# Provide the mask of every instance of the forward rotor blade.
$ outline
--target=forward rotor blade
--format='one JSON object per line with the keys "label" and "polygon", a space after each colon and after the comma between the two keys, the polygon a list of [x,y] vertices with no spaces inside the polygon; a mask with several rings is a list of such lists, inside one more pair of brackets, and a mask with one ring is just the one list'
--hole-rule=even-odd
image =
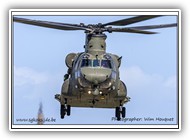
{"label": "forward rotor blade", "polygon": [[13,21],[26,24],[38,26],[49,28],[57,29],[62,30],[86,30],[91,31],[91,29],[84,26],[85,25],[71,24],[63,23],[53,22],[45,21],[35,20],[27,19],[23,18],[13,17]]}
{"label": "forward rotor blade", "polygon": [[171,23],[173,24],[169,24],[155,25],[143,26],[129,27],[131,28],[137,30],[135,29],[139,30],[143,30],[154,29],[163,28],[176,27],[177,25],[177,23]]}
{"label": "forward rotor blade", "polygon": [[161,16],[162,15],[140,15],[142,16],[138,16],[134,17],[121,20],[110,22],[102,25],[102,26],[113,25],[118,26],[122,26],[131,24],[147,20]]}
{"label": "forward rotor blade", "polygon": [[156,32],[145,31],[143,30],[139,30],[131,28],[112,28],[108,30],[110,31],[108,32],[119,32],[130,33],[134,33],[147,34],[156,34]]}

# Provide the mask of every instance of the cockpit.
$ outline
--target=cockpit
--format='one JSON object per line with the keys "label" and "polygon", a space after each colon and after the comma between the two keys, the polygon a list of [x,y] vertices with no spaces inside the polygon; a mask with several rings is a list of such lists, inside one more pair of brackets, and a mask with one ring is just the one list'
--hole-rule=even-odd
{"label": "cockpit", "polygon": [[80,79],[80,82],[78,82],[83,84],[80,84],[84,86],[86,81],[90,82],[97,86],[97,85],[101,86],[99,85],[103,86],[103,82],[106,81],[107,81],[108,84],[105,86],[105,83],[104,86],[105,87],[108,87],[111,85],[109,84],[111,80],[115,80],[116,78],[116,70],[115,72],[116,67],[114,65],[114,61],[110,55],[106,54],[102,56],[95,56],[95,57],[88,54],[83,54],[79,60],[78,63],[78,65],[76,65],[75,77]]}
{"label": "cockpit", "polygon": [[101,59],[103,60],[95,59],[90,59],[84,58],[83,60],[82,58],[81,67],[102,67],[112,69],[111,61],[107,59]]}

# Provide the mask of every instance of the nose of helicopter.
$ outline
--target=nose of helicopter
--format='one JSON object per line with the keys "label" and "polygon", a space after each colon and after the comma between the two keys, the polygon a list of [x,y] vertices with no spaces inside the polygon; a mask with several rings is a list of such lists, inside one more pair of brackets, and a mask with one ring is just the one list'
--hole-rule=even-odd
{"label": "nose of helicopter", "polygon": [[85,67],[87,68],[81,68],[81,72],[85,79],[89,81],[90,82],[94,83],[96,85],[102,82],[103,82],[110,77],[111,73],[111,69],[101,68],[91,68]]}

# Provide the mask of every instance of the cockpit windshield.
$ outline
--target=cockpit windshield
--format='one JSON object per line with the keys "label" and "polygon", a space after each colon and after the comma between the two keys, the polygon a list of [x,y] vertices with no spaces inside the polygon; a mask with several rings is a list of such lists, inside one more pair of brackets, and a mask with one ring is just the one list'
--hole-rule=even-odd
{"label": "cockpit windshield", "polygon": [[93,67],[99,67],[100,65],[100,60],[96,59],[94,60],[93,61]]}
{"label": "cockpit windshield", "polygon": [[111,69],[112,68],[111,61],[109,60],[105,60],[93,59],[95,60],[89,59],[82,59],[81,66],[82,67],[102,67]]}
{"label": "cockpit windshield", "polygon": [[101,62],[101,66],[107,68],[112,68],[111,65],[111,64],[110,60],[102,60]]}
{"label": "cockpit windshield", "polygon": [[90,59],[82,59],[81,67],[91,67],[92,65],[92,60]]}

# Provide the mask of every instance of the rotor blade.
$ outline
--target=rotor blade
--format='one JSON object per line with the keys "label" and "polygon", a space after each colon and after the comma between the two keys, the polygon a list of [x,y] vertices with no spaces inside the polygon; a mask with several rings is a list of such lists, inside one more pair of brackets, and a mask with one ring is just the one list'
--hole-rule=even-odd
{"label": "rotor blade", "polygon": [[63,23],[53,22],[45,21],[35,20],[27,19],[23,18],[13,17],[13,21],[21,23],[33,25],[38,26],[49,28],[57,29],[62,30],[86,30],[91,31],[91,29],[84,26],[85,25],[71,24]]}
{"label": "rotor blade", "polygon": [[164,28],[173,27],[177,27],[177,23],[173,23],[171,24],[167,24],[155,25],[143,26],[129,27],[131,28],[137,30],[135,29],[140,30],[144,30],[153,29]]}
{"label": "rotor blade", "polygon": [[119,32],[130,33],[134,33],[147,34],[156,34],[156,32],[145,31],[143,30],[139,30],[131,28],[112,28],[107,31],[109,32]]}
{"label": "rotor blade", "polygon": [[142,15],[138,16],[130,18],[120,20],[107,23],[106,23],[101,26],[113,25],[118,26],[122,26],[131,24],[139,22],[150,19],[155,18],[160,16],[162,15]]}

